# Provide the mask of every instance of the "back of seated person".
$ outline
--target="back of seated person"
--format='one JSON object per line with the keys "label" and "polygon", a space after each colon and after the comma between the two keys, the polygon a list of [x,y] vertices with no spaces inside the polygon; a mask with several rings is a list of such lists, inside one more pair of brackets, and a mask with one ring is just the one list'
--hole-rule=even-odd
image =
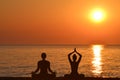
{"label": "back of seated person", "polygon": [[[38,78],[42,80],[42,79],[45,80],[46,80],[56,77],[56,76],[55,72],[52,71],[50,67],[50,62],[46,60],[46,53],[42,53],[41,56],[42,60],[38,61],[37,65],[37,69],[33,72],[32,73],[32,78],[34,78],[38,79]],[[40,72],[37,74],[37,73],[39,70]],[[49,73],[51,74],[48,74]]]}

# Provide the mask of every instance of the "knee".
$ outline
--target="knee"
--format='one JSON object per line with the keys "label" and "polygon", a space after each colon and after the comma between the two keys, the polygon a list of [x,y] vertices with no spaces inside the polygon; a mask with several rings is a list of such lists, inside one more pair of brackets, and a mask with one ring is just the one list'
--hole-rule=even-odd
{"label": "knee", "polygon": [[37,74],[32,74],[31,77],[34,78],[38,78],[40,76]]}
{"label": "knee", "polygon": [[64,77],[70,77],[70,74],[65,74]]}
{"label": "knee", "polygon": [[86,76],[83,74],[78,75],[83,78],[84,77]]}

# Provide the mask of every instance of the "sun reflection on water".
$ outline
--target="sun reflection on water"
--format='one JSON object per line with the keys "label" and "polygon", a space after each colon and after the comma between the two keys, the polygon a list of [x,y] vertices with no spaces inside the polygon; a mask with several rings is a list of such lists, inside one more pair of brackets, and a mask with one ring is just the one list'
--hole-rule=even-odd
{"label": "sun reflection on water", "polygon": [[102,68],[101,63],[102,65],[101,58],[101,52],[103,48],[103,45],[93,45],[92,48],[94,57],[92,62],[94,70],[93,68],[93,71],[92,71],[95,76],[100,76],[102,72]]}

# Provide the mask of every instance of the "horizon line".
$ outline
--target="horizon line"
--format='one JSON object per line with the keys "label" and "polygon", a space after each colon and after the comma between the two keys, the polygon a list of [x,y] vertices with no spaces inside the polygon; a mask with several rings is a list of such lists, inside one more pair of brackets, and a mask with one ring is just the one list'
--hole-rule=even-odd
{"label": "horizon line", "polygon": [[95,45],[100,45],[113,46],[120,46],[120,44],[98,44],[100,43],[96,44],[98,43],[94,43],[92,44],[0,44],[0,46],[82,46]]}

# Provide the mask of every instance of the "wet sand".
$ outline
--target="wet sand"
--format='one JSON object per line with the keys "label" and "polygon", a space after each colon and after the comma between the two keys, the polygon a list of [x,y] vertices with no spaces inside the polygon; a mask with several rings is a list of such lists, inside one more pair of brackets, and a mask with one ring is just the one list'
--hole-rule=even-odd
{"label": "wet sand", "polygon": [[[0,77],[0,80],[32,80],[32,78],[31,77]],[[77,80],[120,80],[120,78],[101,78],[101,77],[97,77],[96,79],[95,77],[85,77],[85,78],[82,78]],[[55,79],[52,79],[52,80],[71,80],[63,77],[56,77]],[[51,80],[51,79],[50,80]]]}

